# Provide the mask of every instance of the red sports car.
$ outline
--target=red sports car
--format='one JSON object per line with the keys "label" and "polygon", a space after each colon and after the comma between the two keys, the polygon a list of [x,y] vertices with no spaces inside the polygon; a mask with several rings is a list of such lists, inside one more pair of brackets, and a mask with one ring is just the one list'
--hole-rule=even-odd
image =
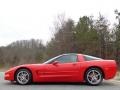
{"label": "red sports car", "polygon": [[100,84],[103,80],[104,79],[113,79],[116,74],[117,69],[116,62],[113,60],[106,60],[99,58],[87,55],[81,54],[69,53],[71,54],[63,54],[55,57],[49,60],[42,64],[27,64],[14,67],[5,72],[5,80],[15,81],[16,82],[23,85],[28,84],[32,82],[85,82],[90,85],[96,85]]}

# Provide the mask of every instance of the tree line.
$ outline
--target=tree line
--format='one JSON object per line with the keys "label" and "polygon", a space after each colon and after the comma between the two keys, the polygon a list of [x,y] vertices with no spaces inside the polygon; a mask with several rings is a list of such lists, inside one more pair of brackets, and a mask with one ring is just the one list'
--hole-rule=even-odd
{"label": "tree line", "polygon": [[45,46],[42,42],[42,40],[37,40],[33,39],[29,40],[22,40],[14,42],[5,47],[0,47],[0,66],[3,67],[15,66],[16,65],[28,63],[38,63],[43,62],[49,58],[53,57],[60,54],[67,53],[81,53],[91,55],[102,58],[107,59],[112,59],[116,60],[117,64],[120,65],[120,11],[119,13],[116,9],[115,12],[117,22],[111,27],[111,26],[108,20],[103,15],[99,14],[99,17],[96,19],[95,20],[93,16],[84,16],[80,17],[77,23],[73,20],[69,18],[67,19],[64,18],[64,16],[59,16],[58,19],[55,24],[54,29],[54,33],[50,41],[46,43],[46,45]]}

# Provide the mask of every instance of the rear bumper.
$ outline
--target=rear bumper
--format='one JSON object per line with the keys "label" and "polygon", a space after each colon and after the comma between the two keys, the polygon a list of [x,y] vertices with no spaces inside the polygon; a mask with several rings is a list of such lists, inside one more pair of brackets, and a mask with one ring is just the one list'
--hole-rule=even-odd
{"label": "rear bumper", "polygon": [[111,79],[115,77],[117,72],[117,68],[115,67],[106,67],[104,70],[105,75],[104,79],[107,79],[105,80],[110,79]]}

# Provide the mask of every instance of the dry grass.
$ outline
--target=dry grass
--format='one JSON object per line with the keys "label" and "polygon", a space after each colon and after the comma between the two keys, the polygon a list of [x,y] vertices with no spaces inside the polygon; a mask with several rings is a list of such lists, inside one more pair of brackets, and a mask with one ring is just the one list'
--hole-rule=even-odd
{"label": "dry grass", "polygon": [[5,72],[7,69],[4,68],[0,68],[0,72]]}

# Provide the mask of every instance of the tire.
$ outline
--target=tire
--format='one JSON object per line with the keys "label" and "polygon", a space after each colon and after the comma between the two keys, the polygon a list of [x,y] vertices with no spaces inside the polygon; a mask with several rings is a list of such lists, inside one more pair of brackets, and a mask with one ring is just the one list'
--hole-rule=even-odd
{"label": "tire", "polygon": [[85,74],[85,80],[88,85],[91,85],[95,86],[101,84],[101,83],[103,80],[103,74],[101,70],[97,68],[91,68],[87,70]]}
{"label": "tire", "polygon": [[32,81],[32,75],[30,71],[26,69],[20,69],[16,72],[15,77],[15,79],[18,84],[23,85],[30,84]]}

